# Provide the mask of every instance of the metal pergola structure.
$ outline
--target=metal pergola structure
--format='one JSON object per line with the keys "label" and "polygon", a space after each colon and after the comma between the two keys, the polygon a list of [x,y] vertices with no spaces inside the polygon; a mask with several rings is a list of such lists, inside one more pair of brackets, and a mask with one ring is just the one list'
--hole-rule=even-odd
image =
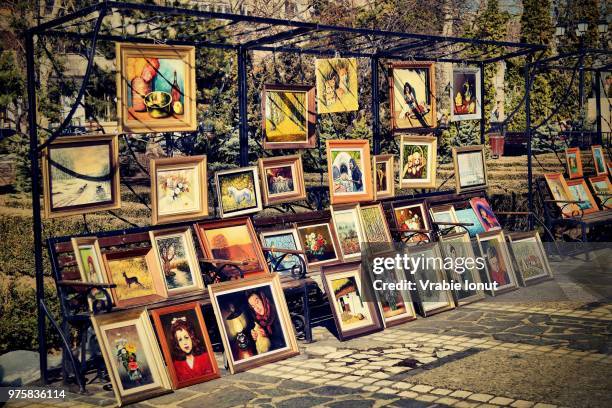
{"label": "metal pergola structure", "polygon": [[[47,317],[54,323],[45,305],[43,286],[42,228],[38,161],[41,150],[64,132],[83,98],[92,70],[97,43],[101,41],[177,45],[191,45],[197,48],[213,48],[236,52],[238,75],[238,97],[240,155],[239,162],[241,166],[248,164],[247,79],[247,61],[249,52],[260,51],[294,53],[325,57],[336,55],[369,59],[372,85],[371,102],[373,145],[374,155],[380,152],[380,98],[379,63],[384,60],[402,60],[427,61],[473,65],[481,68],[481,82],[484,86],[484,69],[486,65],[513,58],[531,55],[537,60],[545,50],[545,46],[522,43],[408,33],[326,25],[306,22],[151,5],[122,2],[104,1],[43,23],[25,32],[31,170],[32,174],[32,200],[35,268],[41,378],[44,384],[48,382],[47,358],[45,325]],[[89,40],[87,68],[74,104],[59,127],[52,131],[39,127],[37,121],[36,95],[38,83],[36,78],[34,38],[60,38],[70,40]],[[526,71],[525,96],[523,100],[529,112],[531,73]],[[193,34],[181,34],[181,25],[192,23],[203,30]],[[485,128],[484,109],[480,123],[480,136],[484,143]],[[39,130],[45,130],[50,134],[42,144],[38,144]],[[161,38],[162,27],[177,33],[171,38]],[[532,187],[529,183],[529,209],[533,210]],[[482,85],[480,97],[481,107],[485,105],[485,91]],[[231,32],[231,36],[219,38],[220,30]],[[531,181],[531,154],[529,154],[528,174]],[[531,142],[529,127],[526,135]]]}

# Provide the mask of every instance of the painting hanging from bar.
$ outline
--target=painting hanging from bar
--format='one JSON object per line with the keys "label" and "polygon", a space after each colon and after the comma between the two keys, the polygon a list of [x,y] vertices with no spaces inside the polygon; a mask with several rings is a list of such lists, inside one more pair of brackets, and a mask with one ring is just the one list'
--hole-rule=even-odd
{"label": "painting hanging from bar", "polygon": [[193,131],[197,129],[196,112],[195,54],[195,46],[176,46],[116,43],[117,89],[117,110],[121,132],[140,133],[184,131]]}
{"label": "painting hanging from bar", "polygon": [[324,113],[347,112],[358,110],[358,91],[357,68],[357,60],[354,58],[332,58],[330,59],[317,59],[315,63],[317,106],[317,111],[319,114]]}
{"label": "painting hanging from bar", "polygon": [[463,68],[457,67],[453,69],[453,75],[451,83],[451,91],[450,89],[452,107],[450,121],[473,120],[478,120],[482,118],[480,96],[481,92],[480,73],[480,69],[476,68]]}
{"label": "painting hanging from bar", "polygon": [[433,63],[393,63],[390,67],[389,81],[392,128],[396,130],[418,128],[431,128],[436,127],[435,71]]}

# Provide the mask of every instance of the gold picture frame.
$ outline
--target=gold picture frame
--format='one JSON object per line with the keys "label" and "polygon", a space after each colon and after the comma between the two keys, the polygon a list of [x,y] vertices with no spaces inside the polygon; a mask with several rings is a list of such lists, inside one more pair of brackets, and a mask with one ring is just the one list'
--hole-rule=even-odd
{"label": "gold picture frame", "polygon": [[399,188],[436,188],[437,151],[437,138],[433,136],[405,135],[401,135],[400,144],[399,183]]}
{"label": "gold picture frame", "polygon": [[258,159],[259,170],[261,178],[264,206],[288,202],[304,200],[306,195],[301,155],[293,155],[263,158]]}
{"label": "gold picture frame", "polygon": [[358,109],[358,83],[357,58],[330,58],[328,59],[316,59],[315,64],[316,93],[317,103],[317,110],[318,114],[357,111]]}
{"label": "gold picture frame", "polygon": [[183,132],[197,130],[196,107],[195,46],[152,44],[122,43],[118,42],[116,46],[116,60],[117,106],[118,126],[121,133]]}
{"label": "gold picture frame", "polygon": [[388,154],[383,155],[377,155],[373,156],[373,166],[374,194],[376,200],[395,196],[395,180],[394,155]]}
{"label": "gold picture frame", "polygon": [[488,185],[488,178],[485,154],[483,145],[477,145],[475,146],[452,147],[452,151],[455,176],[456,192],[459,193],[486,189]]}
{"label": "gold picture frame", "polygon": [[389,64],[389,89],[391,120],[391,126],[394,131],[418,128],[435,128],[437,124],[437,119],[435,77],[435,66],[433,62],[398,62]]}
{"label": "gold picture frame", "polygon": [[508,239],[517,268],[524,285],[526,286],[547,279],[553,279],[553,274],[538,231],[529,231],[531,232],[512,233],[508,235]]}
{"label": "gold picture frame", "polygon": [[581,153],[579,148],[573,147],[575,148],[566,148],[565,153],[566,165],[569,179],[583,178],[583,169],[581,157]]}
{"label": "gold picture frame", "polygon": [[376,204],[364,205],[359,205],[359,212],[360,222],[363,232],[364,239],[368,246],[372,254],[377,254],[383,252],[392,251],[394,248],[393,240],[385,214],[381,202]]}
{"label": "gold picture frame", "polygon": [[[232,374],[250,369],[298,355],[299,351],[292,323],[278,273],[273,273],[268,275],[224,282],[211,285],[208,288],[211,301],[218,326],[229,368]],[[258,311],[268,309],[267,319]],[[275,311],[276,319],[269,319]]]}
{"label": "gold picture frame", "polygon": [[348,261],[361,258],[362,250],[364,247],[364,240],[362,228],[360,221],[359,212],[360,209],[359,204],[356,205],[347,204],[343,205],[335,205],[330,206],[330,211],[332,216],[334,231],[338,240],[340,252],[343,260]]}
{"label": "gold picture frame", "polygon": [[370,146],[368,140],[354,140],[326,140],[326,147],[328,170],[329,196],[331,204],[356,203],[354,202],[372,201],[374,197],[374,187],[372,181],[372,163],[370,157]]}
{"label": "gold picture frame", "polygon": [[152,225],[189,220],[208,216],[208,194],[207,159],[205,155],[195,156],[175,157],[154,159],[150,159],[151,199]]}
{"label": "gold picture frame", "polygon": [[42,151],[43,198],[45,218],[51,218],[83,214],[99,211],[117,209],[121,207],[118,136],[114,134],[107,135],[99,134],[97,135],[87,135],[65,136],[59,137]]}

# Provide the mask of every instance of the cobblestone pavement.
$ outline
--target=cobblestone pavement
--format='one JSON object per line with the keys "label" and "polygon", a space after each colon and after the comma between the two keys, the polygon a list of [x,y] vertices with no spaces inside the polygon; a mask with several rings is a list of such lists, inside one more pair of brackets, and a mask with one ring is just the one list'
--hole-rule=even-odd
{"label": "cobblestone pavement", "polygon": [[[491,298],[424,319],[420,319],[370,335],[340,343],[324,326],[314,329],[314,343],[301,344],[301,354],[293,358],[235,375],[223,371],[220,379],[179,390],[173,393],[133,405],[137,407],[231,407],[235,406],[280,407],[429,407],[434,406],[477,407],[509,406],[517,408],[568,406],[612,407],[612,304],[589,301],[588,297],[570,300],[560,295],[557,301],[545,301],[540,293],[561,295],[573,290],[572,281],[562,277],[495,298]],[[102,390],[100,383],[89,385],[90,394],[52,405],[56,407],[88,405],[103,406],[115,404],[112,392]],[[23,403],[10,406],[37,406]],[[522,297],[531,292],[531,300]]]}

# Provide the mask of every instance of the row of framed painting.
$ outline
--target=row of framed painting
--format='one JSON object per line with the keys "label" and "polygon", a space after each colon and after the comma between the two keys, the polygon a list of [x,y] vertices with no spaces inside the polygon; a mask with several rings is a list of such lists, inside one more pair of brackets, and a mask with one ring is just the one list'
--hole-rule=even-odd
{"label": "row of framed painting", "polygon": [[587,178],[591,189],[587,185],[585,178],[577,178],[566,180],[562,173],[547,173],[544,177],[553,197],[561,211],[563,217],[568,218],[600,211],[606,211],[612,209],[612,202],[609,197],[612,197],[612,186],[608,174],[603,174]]}
{"label": "row of framed painting", "polygon": [[[581,152],[579,148],[573,147],[575,148],[567,148],[565,151],[567,170],[569,179],[583,178],[583,169]],[[597,176],[606,175],[612,175],[612,161],[608,160],[606,161],[605,155],[601,145],[592,145],[591,148],[592,160],[594,169]]]}
{"label": "row of framed painting", "polygon": [[[139,133],[195,131],[197,127],[196,109],[195,47],[157,44],[116,43],[116,58],[117,108],[120,132]],[[357,59],[353,58],[316,59],[315,66],[316,96],[315,87],[307,85],[268,85],[264,87],[261,99],[264,148],[311,148],[315,146],[315,98],[317,114],[358,111],[358,82]],[[393,130],[435,127],[437,119],[434,62],[407,63],[403,62],[389,64],[389,87]],[[450,120],[482,119],[480,68],[454,67],[450,86]]]}
{"label": "row of framed painting", "polygon": [[[121,208],[118,135],[93,134],[61,137],[45,148],[42,155],[44,210],[46,218],[65,216]],[[217,202],[221,219],[259,212],[264,206],[304,200],[306,193],[301,155],[288,155],[259,159],[258,165],[217,171],[214,176],[217,195]],[[395,196],[395,157],[389,154],[370,157],[370,146],[368,140],[327,140],[326,145],[330,203],[364,202]],[[151,159],[149,164],[151,181],[151,221],[153,225],[200,218],[209,215],[207,160],[205,155]],[[434,136],[402,135],[400,141],[399,188],[432,188],[436,186],[437,140]],[[487,175],[483,145],[453,148],[457,192],[484,189],[487,185]]]}

